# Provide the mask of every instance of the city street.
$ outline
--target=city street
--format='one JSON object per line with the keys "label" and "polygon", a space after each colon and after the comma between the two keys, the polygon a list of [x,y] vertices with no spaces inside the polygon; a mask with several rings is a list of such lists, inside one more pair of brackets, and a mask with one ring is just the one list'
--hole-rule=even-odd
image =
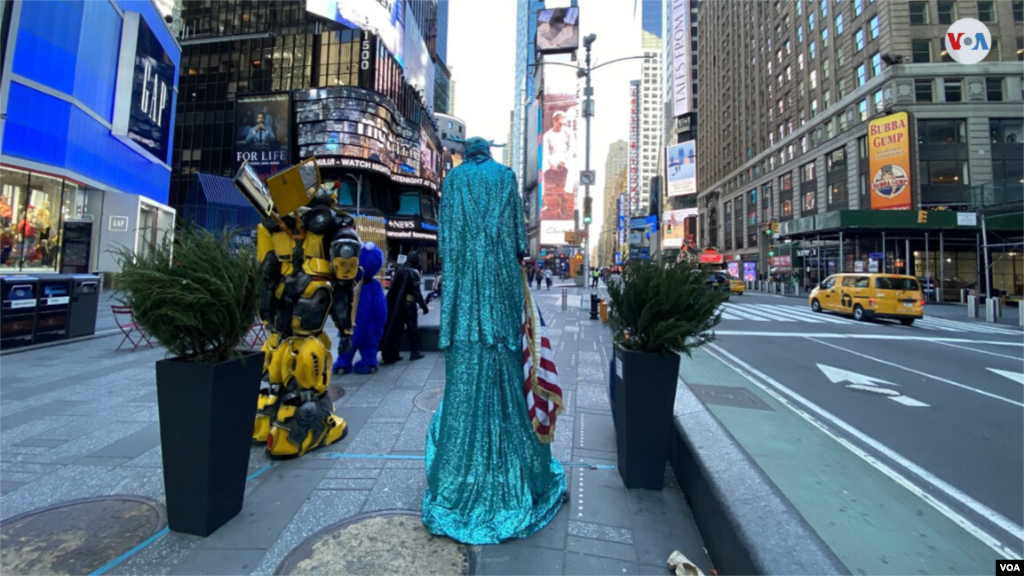
{"label": "city street", "polygon": [[859,323],[847,318],[811,312],[804,299],[749,293],[724,304],[718,342],[695,354],[694,362],[683,362],[682,375],[688,384],[736,387],[756,398],[745,408],[715,405],[715,399],[704,396],[712,410],[853,573],[978,573],[990,571],[994,559],[1022,555],[1022,444],[1024,393],[1021,376],[1023,353],[1020,329],[952,319],[927,317],[908,328],[892,322]]}

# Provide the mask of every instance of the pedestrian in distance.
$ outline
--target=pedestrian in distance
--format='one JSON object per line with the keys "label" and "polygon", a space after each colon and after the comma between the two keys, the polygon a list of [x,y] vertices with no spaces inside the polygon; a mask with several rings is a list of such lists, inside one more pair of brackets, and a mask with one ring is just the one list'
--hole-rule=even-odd
{"label": "pedestrian in distance", "polygon": [[552,273],[550,269],[546,269],[545,272],[545,278],[547,289],[550,290],[552,286]]}

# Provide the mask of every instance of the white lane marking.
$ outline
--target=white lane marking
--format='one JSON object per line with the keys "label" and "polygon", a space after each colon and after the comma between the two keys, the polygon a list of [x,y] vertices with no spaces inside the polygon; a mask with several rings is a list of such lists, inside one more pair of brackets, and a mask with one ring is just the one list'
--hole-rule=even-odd
{"label": "white lane marking", "polygon": [[756,318],[762,318],[768,321],[795,322],[796,320],[774,314],[770,311],[762,310],[762,308],[769,308],[766,306],[749,305],[728,304],[725,305],[731,310],[736,312],[750,315]]}
{"label": "white lane marking", "polygon": [[934,341],[934,343],[959,349],[976,352],[988,355],[1014,360],[1019,362],[1024,361],[1024,358],[1017,356],[1011,356],[997,353],[964,346],[959,346],[945,342],[939,341]]}
{"label": "white lane marking", "polygon": [[727,310],[731,313],[740,317],[747,320],[759,321],[761,322],[768,321],[767,319],[759,316],[749,314],[739,309],[734,307],[727,304],[723,304],[722,309],[723,311]]}
{"label": "white lane marking", "polygon": [[929,405],[906,396],[901,395],[890,399],[901,404],[912,407],[929,407]]}
{"label": "white lane marking", "polygon": [[1024,385],[1024,373],[1019,372],[1015,372],[991,368],[987,368],[987,370],[1007,378],[1020,384]]}
{"label": "white lane marking", "polygon": [[802,313],[797,308],[790,306],[769,305],[765,307],[770,309],[773,313],[782,315],[786,317],[794,319],[801,322],[812,323],[826,323],[825,319],[820,319],[816,317]]}
{"label": "white lane marking", "polygon": [[938,381],[988,397],[1020,407],[1024,408],[1024,404],[1015,400],[1007,398],[937,376],[900,365],[896,363],[883,360],[875,357],[850,350],[825,342],[816,340],[812,336],[808,340],[817,342],[822,345],[832,348],[860,357],[922,376]]}
{"label": "white lane marking", "polygon": [[844,387],[850,389],[857,390],[881,395],[893,398],[902,396],[900,393],[895,391],[870,385],[851,384]]}
{"label": "white lane marking", "polygon": [[914,341],[935,342],[941,341],[945,342],[1002,346],[1022,347],[1021,342],[1010,342],[986,340],[973,340],[960,338],[923,336],[910,336],[886,334],[852,334],[830,333],[794,333],[763,331],[716,330],[715,334],[720,335],[759,337],[784,337],[809,338],[846,339],[885,340]]}
{"label": "white lane marking", "polygon": [[975,324],[943,318],[931,317],[926,317],[917,321],[927,324],[931,324],[946,330],[960,330],[995,334],[1016,335],[1021,335],[1022,332],[1006,328],[981,324]]}
{"label": "white lane marking", "polygon": [[711,353],[726,365],[772,396],[875,468],[909,490],[966,531],[998,553],[1016,557],[1017,553],[997,539],[959,514],[896,471],[848,441],[836,435],[809,414],[797,408],[779,394],[751,376],[755,375],[769,385],[785,394],[883,455],[944,493],[997,525],[1019,541],[1024,540],[1024,528],[1016,524],[920,467],[889,448],[745,363],[715,344],[709,344],[708,348],[713,349],[733,361],[736,366],[724,361],[721,356]]}
{"label": "white lane marking", "polygon": [[742,318],[725,312],[722,312],[721,317],[725,320],[742,320]]}

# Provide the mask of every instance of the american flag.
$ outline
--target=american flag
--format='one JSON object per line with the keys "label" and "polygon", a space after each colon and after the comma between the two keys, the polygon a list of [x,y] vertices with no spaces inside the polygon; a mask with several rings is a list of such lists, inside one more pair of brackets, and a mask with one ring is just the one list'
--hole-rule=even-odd
{"label": "american flag", "polygon": [[542,443],[551,443],[554,438],[556,418],[564,410],[561,390],[550,341],[546,333],[545,323],[531,297],[527,287],[522,329],[523,339],[524,386],[529,416],[536,435]]}

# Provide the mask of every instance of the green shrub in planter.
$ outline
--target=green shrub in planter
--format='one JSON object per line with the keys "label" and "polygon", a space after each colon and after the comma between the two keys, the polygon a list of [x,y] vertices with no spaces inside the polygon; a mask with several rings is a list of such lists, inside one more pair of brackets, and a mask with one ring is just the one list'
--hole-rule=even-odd
{"label": "green shrub in planter", "polygon": [[121,267],[117,290],[118,299],[132,308],[136,322],[169,351],[170,358],[156,362],[157,391],[168,523],[171,530],[207,536],[241,511],[250,452],[252,431],[263,364],[262,353],[242,351],[243,340],[256,316],[260,283],[254,249],[237,248],[230,243],[230,229],[219,236],[190,226],[179,232],[175,242],[168,236],[160,244],[134,252],[124,247],[115,252]]}
{"label": "green shrub in planter", "polygon": [[673,410],[681,353],[690,356],[692,350],[714,340],[713,328],[722,320],[719,308],[726,294],[708,288],[705,282],[707,274],[695,264],[685,261],[670,267],[660,266],[648,260],[630,260],[624,267],[620,280],[608,285],[610,322],[614,333],[614,360],[612,366],[610,397],[617,438],[618,468],[627,488],[663,489],[665,467],[671,442]]}

